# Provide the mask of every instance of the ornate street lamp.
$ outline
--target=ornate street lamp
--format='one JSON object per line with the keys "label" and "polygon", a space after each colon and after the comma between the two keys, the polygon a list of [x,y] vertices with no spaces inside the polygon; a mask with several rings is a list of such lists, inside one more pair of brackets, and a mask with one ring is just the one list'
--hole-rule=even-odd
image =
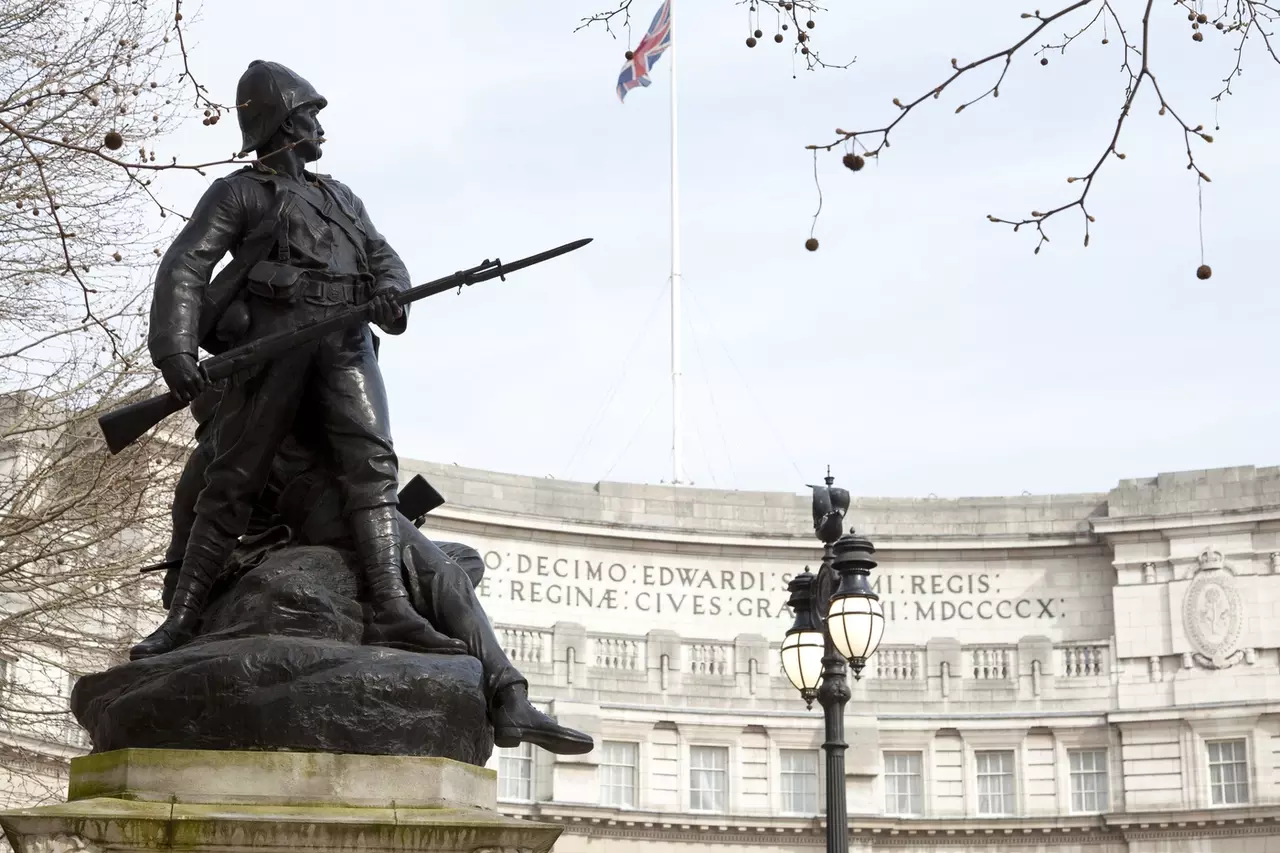
{"label": "ornate street lamp", "polygon": [[810,708],[815,698],[823,708],[825,721],[827,853],[849,853],[844,764],[844,708],[851,696],[846,675],[846,662],[852,667],[855,679],[859,679],[867,660],[876,652],[884,632],[883,608],[868,579],[876,564],[872,542],[851,532],[842,536],[843,520],[850,503],[849,491],[833,487],[834,479],[828,472],[824,486],[812,486],[815,535],[825,544],[822,565],[815,576],[807,568],[787,585],[795,619],[782,644],[782,668]]}

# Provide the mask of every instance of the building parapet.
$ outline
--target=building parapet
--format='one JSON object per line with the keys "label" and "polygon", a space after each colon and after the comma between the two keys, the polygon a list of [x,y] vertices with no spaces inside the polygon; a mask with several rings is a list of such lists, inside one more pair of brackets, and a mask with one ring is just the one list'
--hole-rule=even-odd
{"label": "building parapet", "polygon": [[[639,689],[655,705],[674,706],[710,698],[718,702],[739,702],[755,711],[771,706],[800,709],[798,696],[780,667],[780,644],[749,633],[728,641],[679,636],[669,631],[653,631],[644,636],[589,631],[573,623],[559,623],[551,628],[498,624],[494,628],[511,661],[529,676],[538,695],[561,696],[571,687],[577,699],[594,703],[620,696],[633,698]],[[854,686],[855,695],[886,711],[933,702],[959,711],[967,702],[1017,708],[1051,700],[1103,712],[1113,707],[1116,666],[1111,639],[1052,644],[1044,637],[1030,637],[1017,644],[965,644],[943,638],[923,646],[893,645],[881,647]]]}

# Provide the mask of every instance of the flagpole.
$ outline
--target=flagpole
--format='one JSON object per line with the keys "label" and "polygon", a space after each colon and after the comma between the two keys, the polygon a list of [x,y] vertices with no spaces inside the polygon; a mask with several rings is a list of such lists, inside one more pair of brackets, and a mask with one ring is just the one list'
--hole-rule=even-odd
{"label": "flagpole", "polygon": [[677,119],[676,49],[674,43],[674,0],[669,8],[672,37],[668,52],[670,56],[670,136],[671,186],[670,190],[671,206],[671,306],[671,335],[672,431],[672,484],[683,484],[683,453],[681,427],[681,289],[682,279],[680,261]]}

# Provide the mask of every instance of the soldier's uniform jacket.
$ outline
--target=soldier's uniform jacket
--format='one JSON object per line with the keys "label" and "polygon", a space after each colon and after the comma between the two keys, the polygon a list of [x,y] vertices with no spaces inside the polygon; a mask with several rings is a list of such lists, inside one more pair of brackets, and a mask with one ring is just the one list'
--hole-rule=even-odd
{"label": "soldier's uniform jacket", "polygon": [[[372,223],[362,202],[347,186],[329,177],[307,173],[305,181],[250,167],[215,181],[201,199],[191,217],[158,266],[151,312],[149,347],[154,364],[178,352],[196,356],[203,341],[207,349],[220,313],[248,290],[258,295],[271,291],[298,290],[295,294],[284,293],[284,302],[301,301],[331,305],[334,286],[350,289],[356,303],[383,289],[404,290],[412,286],[405,265]],[[230,252],[234,258],[212,282],[213,269]],[[397,335],[405,330],[407,315],[386,332]]]}

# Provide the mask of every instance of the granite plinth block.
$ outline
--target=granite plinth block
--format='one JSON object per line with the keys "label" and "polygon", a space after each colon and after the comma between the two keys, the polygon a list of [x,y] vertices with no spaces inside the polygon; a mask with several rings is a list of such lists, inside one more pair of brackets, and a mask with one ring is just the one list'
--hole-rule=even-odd
{"label": "granite plinth block", "polygon": [[69,800],[65,804],[0,812],[0,823],[16,853],[72,853],[76,851],[236,850],[269,853],[286,850],[459,853],[548,853],[562,827],[505,817],[495,812],[496,774],[489,770],[440,758],[180,750],[124,750],[79,758],[72,762]]}

